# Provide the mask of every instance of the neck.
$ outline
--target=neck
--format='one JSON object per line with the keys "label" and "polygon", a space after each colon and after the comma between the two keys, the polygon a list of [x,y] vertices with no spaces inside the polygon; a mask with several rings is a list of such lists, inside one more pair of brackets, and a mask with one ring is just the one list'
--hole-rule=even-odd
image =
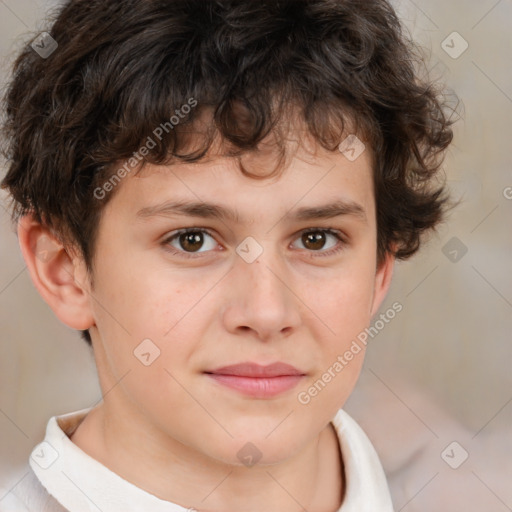
{"label": "neck", "polygon": [[200,511],[247,512],[269,511],[296,512],[306,509],[310,512],[335,512],[340,508],[344,491],[344,480],[343,467],[337,435],[331,422],[322,430],[319,435],[287,460],[272,465],[247,467],[230,465],[207,457],[174,439],[147,423],[142,415],[117,414],[107,409],[103,403],[90,412],[71,437],[72,442],[96,460],[132,484],[161,499]]}

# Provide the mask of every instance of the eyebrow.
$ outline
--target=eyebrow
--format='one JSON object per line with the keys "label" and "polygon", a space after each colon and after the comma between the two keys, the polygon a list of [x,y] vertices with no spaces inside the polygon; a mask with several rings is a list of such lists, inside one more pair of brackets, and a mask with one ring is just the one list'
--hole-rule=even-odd
{"label": "eyebrow", "polygon": [[[141,219],[158,216],[162,216],[169,217],[177,215],[230,221],[236,223],[240,223],[241,219],[237,211],[225,206],[213,203],[199,202],[173,201],[167,201],[158,205],[143,208],[137,212],[136,216]],[[328,219],[340,216],[352,216],[364,222],[367,222],[366,212],[362,205],[352,201],[341,200],[337,200],[331,203],[317,206],[303,207],[288,212],[283,218],[287,220],[294,220],[298,221]]]}

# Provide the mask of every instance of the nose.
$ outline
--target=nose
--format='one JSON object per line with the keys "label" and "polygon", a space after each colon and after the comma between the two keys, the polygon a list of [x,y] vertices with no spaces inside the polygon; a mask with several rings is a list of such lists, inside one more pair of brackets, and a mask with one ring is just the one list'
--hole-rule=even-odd
{"label": "nose", "polygon": [[300,307],[301,301],[294,291],[290,276],[284,265],[280,265],[277,258],[268,249],[251,264],[238,257],[230,274],[229,290],[223,312],[223,321],[228,331],[235,334],[239,334],[245,331],[250,331],[256,337],[262,341],[269,341],[287,336],[294,332],[301,323]]}

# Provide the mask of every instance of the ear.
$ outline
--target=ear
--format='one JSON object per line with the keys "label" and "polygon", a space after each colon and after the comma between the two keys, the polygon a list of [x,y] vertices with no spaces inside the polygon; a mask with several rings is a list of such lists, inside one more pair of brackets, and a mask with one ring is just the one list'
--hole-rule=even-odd
{"label": "ear", "polygon": [[18,237],[21,250],[32,280],[37,290],[62,323],[76,330],[85,330],[94,325],[94,319],[92,314],[89,276],[82,258],[75,254],[71,255],[55,235],[47,228],[36,221],[30,213],[22,217],[18,224]]}
{"label": "ear", "polygon": [[385,259],[377,269],[375,278],[373,299],[371,309],[371,316],[372,318],[379,308],[388,292],[390,286],[394,268],[395,261],[395,257],[392,252],[388,252]]}

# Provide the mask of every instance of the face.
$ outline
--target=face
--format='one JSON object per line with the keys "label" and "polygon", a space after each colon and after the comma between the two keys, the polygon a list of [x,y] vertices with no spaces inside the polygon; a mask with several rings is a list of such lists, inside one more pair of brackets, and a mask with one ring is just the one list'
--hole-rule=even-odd
{"label": "face", "polygon": [[[315,154],[300,148],[278,179],[256,180],[242,175],[234,159],[220,157],[194,164],[146,167],[140,175],[126,176],[102,214],[95,254],[93,299],[90,304],[95,322],[91,330],[100,379],[105,392],[115,385],[115,391],[106,403],[140,415],[152,429],[208,457],[231,464],[240,464],[239,451],[249,441],[259,449],[262,463],[275,463],[295,454],[322,431],[351,393],[363,364],[364,348],[343,364],[342,371],[335,364],[370,322],[384,295],[383,270],[376,270],[376,222],[370,156],[367,150],[352,162],[342,154],[317,148]],[[321,377],[330,369],[331,379]]]}

